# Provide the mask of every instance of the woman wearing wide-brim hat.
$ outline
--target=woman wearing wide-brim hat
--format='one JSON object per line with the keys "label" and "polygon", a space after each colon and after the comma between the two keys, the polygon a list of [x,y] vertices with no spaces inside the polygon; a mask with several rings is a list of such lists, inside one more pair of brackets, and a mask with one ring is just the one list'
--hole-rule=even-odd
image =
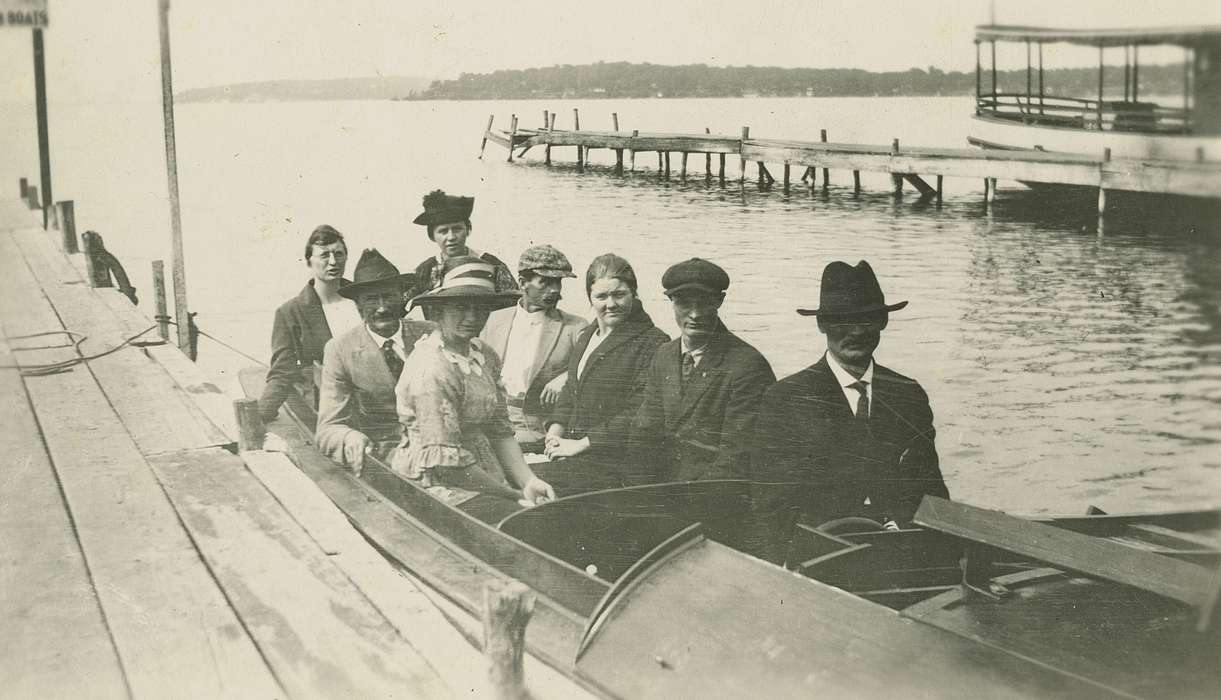
{"label": "woman wearing wide-brim hat", "polygon": [[507,415],[506,397],[500,381],[501,361],[478,337],[491,311],[517,303],[519,292],[498,291],[494,283],[495,270],[488,263],[471,255],[447,259],[441,285],[412,299],[411,306],[426,307],[439,329],[417,342],[405,365],[396,388],[397,411],[404,430],[403,443],[391,463],[396,472],[407,478],[420,481],[434,496],[458,504],[479,517],[504,515],[504,502],[497,504],[471,498],[478,494],[534,504],[556,498],[551,486],[537,477],[524,460]]}

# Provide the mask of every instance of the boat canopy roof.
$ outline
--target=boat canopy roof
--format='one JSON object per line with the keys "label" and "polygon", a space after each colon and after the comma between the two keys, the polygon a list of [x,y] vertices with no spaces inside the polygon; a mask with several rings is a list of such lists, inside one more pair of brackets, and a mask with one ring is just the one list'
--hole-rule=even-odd
{"label": "boat canopy roof", "polygon": [[976,41],[986,41],[1051,43],[1060,42],[1103,47],[1134,45],[1161,45],[1166,44],[1190,47],[1221,44],[1221,25],[1201,25],[1149,28],[1087,29],[1062,29],[1042,27],[1007,25],[981,25],[976,27]]}

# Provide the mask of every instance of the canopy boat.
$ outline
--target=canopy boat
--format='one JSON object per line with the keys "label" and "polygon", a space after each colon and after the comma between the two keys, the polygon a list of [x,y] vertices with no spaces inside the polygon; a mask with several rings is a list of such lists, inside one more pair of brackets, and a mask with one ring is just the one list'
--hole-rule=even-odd
{"label": "canopy boat", "polygon": [[[1107,148],[1113,158],[1189,161],[1221,159],[1221,25],[1140,29],[1081,30],[1015,26],[985,25],[976,28],[976,106],[968,141],[982,148],[1055,151],[1102,157]],[[1099,59],[1096,94],[1067,95],[1046,89],[1043,56],[1044,45],[1061,43],[1097,48]],[[1140,48],[1152,46],[1182,47],[1184,54],[1181,100],[1155,102],[1141,94]],[[1002,91],[998,88],[996,52],[997,43],[1018,43],[1026,46],[1026,78],[1024,91]],[[1116,79],[1107,80],[1106,51],[1124,55],[1122,93],[1115,87]],[[981,44],[989,44],[991,62],[987,79],[981,64]]]}
{"label": "canopy boat", "polygon": [[[311,447],[314,411],[295,394],[269,429],[286,438],[292,459],[389,559],[429,585],[448,607],[455,625],[476,632],[483,583],[492,578],[514,577],[540,596],[526,636],[528,651],[597,693],[609,697],[806,697],[821,692],[854,697],[890,696],[896,690],[927,696],[1202,696],[1221,684],[1215,572],[1221,560],[1221,512],[1089,517],[1035,523],[939,500],[927,500],[919,514],[928,527],[890,533],[852,518],[824,527],[797,526],[787,558],[796,572],[754,558],[742,529],[758,485],[739,480],[664,484],[579,494],[526,510],[508,502],[502,515],[473,514],[439,501],[377,460],[368,460],[361,478],[334,464]],[[242,374],[248,395],[261,393],[262,370]],[[1136,566],[1142,575],[1122,574]]]}

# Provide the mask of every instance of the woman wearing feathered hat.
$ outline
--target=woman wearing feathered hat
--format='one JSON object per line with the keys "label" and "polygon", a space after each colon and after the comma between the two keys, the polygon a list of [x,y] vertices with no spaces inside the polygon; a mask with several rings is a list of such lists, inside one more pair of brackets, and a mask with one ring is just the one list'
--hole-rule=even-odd
{"label": "woman wearing feathered hat", "polygon": [[474,256],[493,266],[495,272],[494,283],[498,290],[511,290],[519,288],[507,265],[494,255],[476,250],[468,246],[467,242],[472,230],[471,214],[474,206],[474,197],[452,196],[439,189],[431,192],[423,198],[424,211],[417,216],[412,223],[425,226],[428,236],[438,246],[438,254],[423,261],[415,268],[418,294],[440,287],[444,264],[448,259],[460,256]]}
{"label": "woman wearing feathered hat", "polygon": [[493,266],[475,256],[457,256],[447,259],[439,286],[412,299],[411,305],[424,307],[439,328],[418,342],[405,365],[395,390],[398,414],[404,430],[403,443],[391,463],[395,471],[407,478],[420,481],[435,496],[456,504],[471,501],[463,507],[475,515],[504,513],[504,505],[471,499],[471,493],[536,503],[556,498],[552,487],[537,477],[525,462],[507,415],[506,398],[500,379],[500,359],[477,338],[491,311],[515,304],[520,293],[496,289]]}

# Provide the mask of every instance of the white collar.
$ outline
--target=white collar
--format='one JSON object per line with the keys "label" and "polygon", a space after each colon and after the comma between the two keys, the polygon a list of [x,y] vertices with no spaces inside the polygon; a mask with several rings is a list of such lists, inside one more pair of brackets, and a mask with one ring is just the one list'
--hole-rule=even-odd
{"label": "white collar", "polygon": [[866,382],[867,385],[872,386],[874,371],[874,363],[872,358],[868,367],[859,379],[853,376],[836,360],[833,354],[828,351],[825,354],[828,365],[841,387],[846,389],[858,381]]}
{"label": "white collar", "polygon": [[370,329],[366,322],[364,326],[366,331],[374,341],[376,345],[380,348],[384,346],[385,341],[389,340],[393,342],[395,346],[401,350],[405,350],[405,345],[402,336],[403,326],[401,320],[399,327],[392,336],[388,337],[382,336]]}
{"label": "white collar", "polygon": [[486,363],[486,359],[483,353],[484,344],[477,338],[470,339],[470,354],[465,356],[454,352],[446,347],[442,338],[441,332],[437,330],[417,341],[416,346],[430,346],[438,350],[444,358],[459,368],[464,375],[475,374],[482,377]]}
{"label": "white collar", "polygon": [[680,335],[680,348],[682,354],[690,354],[694,360],[698,361],[706,351],[708,344],[706,343],[701,347],[694,349],[689,348],[686,339]]}

